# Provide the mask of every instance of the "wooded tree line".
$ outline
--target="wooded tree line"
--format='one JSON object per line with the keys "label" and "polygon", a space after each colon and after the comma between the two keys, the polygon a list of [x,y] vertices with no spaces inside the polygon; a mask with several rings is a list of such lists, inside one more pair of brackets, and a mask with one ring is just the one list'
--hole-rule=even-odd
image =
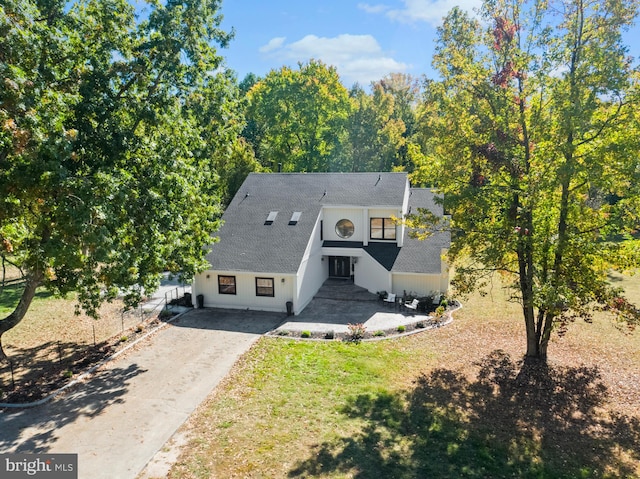
{"label": "wooded tree line", "polygon": [[[342,84],[335,68],[318,61],[312,60],[293,69],[286,67],[272,71],[262,79],[251,75],[242,81],[242,90],[247,92],[245,116],[247,123],[242,135],[251,147],[260,165],[270,171],[289,171],[306,172],[333,171],[340,172],[389,171],[396,169],[413,169],[410,152],[419,147],[414,142],[417,107],[421,98],[420,82],[407,74],[391,74],[369,86],[369,91],[357,84],[348,89]],[[414,143],[414,149],[407,146]]]}
{"label": "wooded tree line", "polygon": [[[23,271],[27,286],[15,312],[0,321],[0,338],[23,318],[38,286],[62,294],[77,290],[81,308],[94,315],[100,303],[124,292],[128,305],[139,301],[142,289],[153,289],[165,269],[188,277],[205,267],[204,253],[224,208],[250,171],[320,172],[407,171],[415,185],[434,186],[444,193],[455,239],[449,258],[457,266],[455,284],[459,293],[479,288],[490,274],[498,270],[514,285],[514,299],[521,302],[528,338],[527,355],[544,358],[551,331],[579,317],[587,318],[594,307],[611,311],[628,324],[638,322],[638,310],[607,282],[606,271],[639,266],[640,184],[638,70],[628,57],[620,35],[637,18],[636,0],[485,0],[478,17],[453,9],[439,28],[433,63],[439,74],[433,80],[394,73],[371,85],[344,87],[335,68],[315,60],[240,80],[224,68],[220,51],[233,37],[220,29],[220,0],[149,1],[150,16],[140,21],[127,0],[4,0],[0,5],[0,255]],[[425,211],[406,220],[426,234],[442,225]]]}

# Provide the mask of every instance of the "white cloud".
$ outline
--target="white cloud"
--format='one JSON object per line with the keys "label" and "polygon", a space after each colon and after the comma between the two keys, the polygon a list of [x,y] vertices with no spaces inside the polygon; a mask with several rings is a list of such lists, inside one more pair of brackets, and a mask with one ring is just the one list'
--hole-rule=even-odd
{"label": "white cloud", "polygon": [[471,12],[481,5],[481,0],[402,0],[403,7],[398,9],[394,9],[385,5],[379,5],[359,4],[358,7],[369,13],[385,13],[390,19],[404,23],[426,22],[436,26],[440,24],[443,18],[453,7],[458,6],[464,10]]}
{"label": "white cloud", "polygon": [[331,38],[308,35],[301,39],[292,43],[279,42],[272,40],[266,45],[260,48],[260,51],[283,61],[306,62],[313,58],[336,67],[344,82],[348,86],[356,81],[364,86],[380,79],[390,73],[407,71],[411,66],[393,59],[389,54],[384,52],[374,37],[370,35],[358,35],[342,34]]}
{"label": "white cloud", "polygon": [[388,10],[390,9],[390,7],[386,5],[383,4],[371,5],[367,3],[360,3],[356,6],[360,9],[368,13],[375,14],[383,13]]}
{"label": "white cloud", "polygon": [[276,37],[272,39],[266,44],[259,48],[260,53],[267,53],[282,47],[286,39],[286,37]]}

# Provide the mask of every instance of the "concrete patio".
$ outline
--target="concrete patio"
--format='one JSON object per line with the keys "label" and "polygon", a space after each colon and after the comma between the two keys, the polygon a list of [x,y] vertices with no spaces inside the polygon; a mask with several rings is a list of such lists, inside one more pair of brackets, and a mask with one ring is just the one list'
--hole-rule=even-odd
{"label": "concrete patio", "polygon": [[408,309],[398,303],[394,304],[385,303],[379,299],[377,295],[370,293],[364,289],[354,285],[351,281],[339,279],[328,279],[306,308],[299,315],[290,317],[278,327],[276,331],[323,333],[333,332],[338,334],[348,332],[348,325],[362,323],[369,332],[381,331],[395,329],[399,326],[407,326],[422,321],[431,320],[431,316]]}

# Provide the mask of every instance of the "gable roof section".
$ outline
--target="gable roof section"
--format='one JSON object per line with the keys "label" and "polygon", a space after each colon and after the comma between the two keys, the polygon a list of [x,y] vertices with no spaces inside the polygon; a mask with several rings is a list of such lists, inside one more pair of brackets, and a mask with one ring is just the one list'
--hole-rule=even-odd
{"label": "gable roof section", "polygon": [[[403,246],[400,251],[391,271],[397,272],[437,274],[441,273],[441,258],[442,248],[450,248],[451,238],[450,231],[437,232],[424,240],[411,238],[409,228],[406,227]],[[417,188],[412,188],[409,203],[412,213],[417,213],[419,208],[424,208],[439,216],[443,216],[443,205],[435,201],[437,196],[431,189]]]}
{"label": "gable roof section", "polygon": [[[450,231],[438,232],[423,241],[410,237],[408,228],[406,227],[402,249],[393,243],[371,242],[363,249],[390,272],[406,273],[441,274],[441,252],[443,248],[450,248]],[[418,208],[424,208],[439,216],[443,216],[443,205],[436,202],[436,196],[432,190],[415,188],[410,191],[409,205],[412,213],[418,213]]]}
{"label": "gable roof section", "polygon": [[[402,206],[407,180],[407,173],[252,173],[247,178],[223,215],[223,225],[217,234],[219,242],[213,244],[207,258],[213,270],[293,274],[297,272],[320,212],[323,206],[373,206],[398,208]],[[264,225],[269,213],[276,211],[280,212],[271,225]],[[289,220],[294,212],[302,213],[296,224],[290,225]]]}

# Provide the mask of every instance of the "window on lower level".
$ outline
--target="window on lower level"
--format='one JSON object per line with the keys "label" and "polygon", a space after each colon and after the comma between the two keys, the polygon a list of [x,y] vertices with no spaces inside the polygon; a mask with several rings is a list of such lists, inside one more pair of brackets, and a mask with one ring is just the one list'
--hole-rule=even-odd
{"label": "window on lower level", "polygon": [[256,278],[256,296],[261,296],[274,297],[274,278]]}
{"label": "window on lower level", "polygon": [[370,239],[375,240],[375,239],[388,240],[396,240],[396,226],[392,218],[370,218]]}
{"label": "window on lower level", "polygon": [[236,276],[225,276],[219,275],[218,280],[219,294],[227,294],[236,295]]}

